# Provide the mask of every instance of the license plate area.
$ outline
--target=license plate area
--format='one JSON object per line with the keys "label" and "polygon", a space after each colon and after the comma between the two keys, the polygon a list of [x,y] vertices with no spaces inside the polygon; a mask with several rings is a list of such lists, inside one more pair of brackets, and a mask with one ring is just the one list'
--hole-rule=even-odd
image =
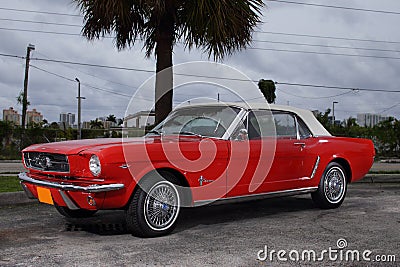
{"label": "license plate area", "polygon": [[48,204],[53,205],[55,205],[54,204],[50,189],[39,187],[37,187],[38,198],[39,202]]}

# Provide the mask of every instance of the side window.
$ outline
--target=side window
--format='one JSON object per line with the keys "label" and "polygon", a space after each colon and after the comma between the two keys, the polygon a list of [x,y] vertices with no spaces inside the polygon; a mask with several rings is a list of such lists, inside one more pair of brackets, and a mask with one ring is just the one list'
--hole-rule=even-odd
{"label": "side window", "polygon": [[276,134],[278,138],[285,138],[296,139],[297,137],[296,122],[294,116],[290,114],[286,113],[274,113],[274,117],[276,130]]}
{"label": "side window", "polygon": [[304,122],[299,118],[297,117],[299,133],[300,139],[305,139],[313,136],[311,132]]}
{"label": "side window", "polygon": [[272,112],[268,110],[255,110],[250,112],[249,117],[248,127],[249,139],[258,139],[262,137],[270,137],[275,136],[275,129],[273,117]]}
{"label": "side window", "polygon": [[232,137],[233,140],[243,140],[243,131],[241,132],[244,128],[246,132],[246,139],[252,140],[256,140],[262,137],[270,137],[275,136],[275,130],[273,117],[271,111],[267,110],[254,110],[249,112],[248,116],[246,116],[245,120],[241,123],[235,131]]}

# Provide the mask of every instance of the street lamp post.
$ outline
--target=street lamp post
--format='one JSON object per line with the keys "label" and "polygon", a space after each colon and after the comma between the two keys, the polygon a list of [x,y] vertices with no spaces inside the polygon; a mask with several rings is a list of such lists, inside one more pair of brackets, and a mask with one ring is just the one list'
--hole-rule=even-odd
{"label": "street lamp post", "polygon": [[332,124],[335,125],[335,104],[339,104],[338,103],[337,101],[333,101],[332,117]]}
{"label": "street lamp post", "polygon": [[78,82],[78,98],[77,96],[78,102],[78,135],[77,139],[80,140],[82,138],[81,127],[81,99],[85,99],[83,96],[82,98],[80,92],[82,91],[80,90],[81,86],[80,80],[78,78],[74,78],[76,79],[74,80]]}

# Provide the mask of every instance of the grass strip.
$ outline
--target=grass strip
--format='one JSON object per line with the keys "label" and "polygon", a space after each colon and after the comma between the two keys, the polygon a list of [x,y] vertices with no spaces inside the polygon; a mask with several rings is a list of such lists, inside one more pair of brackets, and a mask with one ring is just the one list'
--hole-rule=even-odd
{"label": "grass strip", "polygon": [[0,193],[9,192],[15,192],[22,191],[22,188],[19,182],[19,180],[17,176],[0,176]]}

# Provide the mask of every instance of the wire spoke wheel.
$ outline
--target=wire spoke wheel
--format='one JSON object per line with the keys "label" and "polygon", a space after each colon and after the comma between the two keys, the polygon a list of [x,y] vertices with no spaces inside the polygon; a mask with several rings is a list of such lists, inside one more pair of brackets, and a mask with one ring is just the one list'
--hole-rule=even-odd
{"label": "wire spoke wheel", "polygon": [[179,195],[177,190],[175,186],[171,183],[167,181],[161,181],[152,187],[147,194],[144,205],[144,213],[145,219],[149,227],[156,231],[161,231],[166,229],[172,225],[175,221],[179,212]]}
{"label": "wire spoke wheel", "polygon": [[311,194],[313,200],[315,204],[321,208],[326,209],[338,208],[344,200],[346,194],[347,188],[347,180],[346,173],[344,169],[340,164],[335,162],[330,162],[326,168],[320,180],[319,185],[317,190]]}
{"label": "wire spoke wheel", "polygon": [[341,200],[345,191],[345,182],[346,184],[345,177],[343,172],[340,168],[336,167],[333,167],[326,173],[324,181],[324,192],[326,197],[328,201],[332,203],[336,203]]}

